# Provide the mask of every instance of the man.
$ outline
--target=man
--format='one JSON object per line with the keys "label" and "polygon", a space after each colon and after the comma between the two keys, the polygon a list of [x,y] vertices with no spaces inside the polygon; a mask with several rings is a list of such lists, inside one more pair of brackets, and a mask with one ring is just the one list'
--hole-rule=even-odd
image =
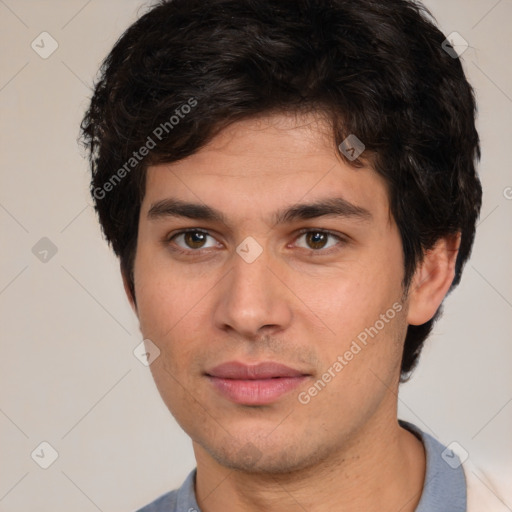
{"label": "man", "polygon": [[91,162],[93,195],[104,233],[120,260],[125,289],[138,319],[157,388],[173,416],[192,439],[197,467],[178,491],[169,492],[142,511],[292,511],[463,511],[468,508],[467,477],[455,453],[447,452],[453,463],[444,462],[445,447],[412,424],[397,421],[397,387],[410,376],[447,293],[458,283],[472,246],[482,193],[474,165],[480,156],[473,94],[456,54],[419,4],[404,0],[172,0],[159,3],[125,32],[105,61],[82,127]]}

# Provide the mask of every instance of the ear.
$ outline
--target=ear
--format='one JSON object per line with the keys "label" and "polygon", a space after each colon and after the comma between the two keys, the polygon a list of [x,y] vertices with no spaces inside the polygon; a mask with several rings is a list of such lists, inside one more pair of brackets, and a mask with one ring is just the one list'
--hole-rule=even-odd
{"label": "ear", "polygon": [[120,269],[125,293],[132,308],[135,314],[137,315],[137,308],[135,298],[132,292],[129,279],[126,274],[127,273],[123,270],[123,266],[121,264]]}
{"label": "ear", "polygon": [[410,325],[420,325],[429,321],[435,314],[447,293],[453,281],[455,274],[455,265],[460,243],[460,232],[442,238],[437,241],[434,247],[426,252],[423,260],[415,271],[409,290],[409,304],[407,320]]}

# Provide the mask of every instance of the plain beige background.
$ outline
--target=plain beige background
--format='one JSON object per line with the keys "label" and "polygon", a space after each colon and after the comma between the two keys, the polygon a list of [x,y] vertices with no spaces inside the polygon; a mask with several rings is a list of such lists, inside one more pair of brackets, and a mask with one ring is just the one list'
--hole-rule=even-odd
{"label": "plain beige background", "polygon": [[[133,510],[179,484],[195,465],[190,442],[174,421],[159,398],[148,369],[135,358],[132,352],[141,340],[136,321],[124,297],[117,264],[100,235],[88,193],[87,165],[77,144],[78,126],[90,95],[91,84],[100,63],[120,34],[148,4],[137,0],[0,0],[1,51],[0,55],[1,163],[0,218],[2,241],[0,248],[0,300],[2,345],[0,361],[0,510],[12,512],[99,511],[121,512]],[[400,417],[413,422],[446,444],[456,441],[467,451],[474,464],[488,473],[503,489],[512,487],[512,378],[510,370],[512,355],[512,268],[509,261],[512,247],[512,175],[510,171],[510,148],[512,140],[511,0],[431,0],[427,1],[446,35],[457,30],[470,44],[462,59],[478,98],[483,157],[480,168],[484,191],[484,202],[474,252],[459,288],[445,301],[445,314],[427,345],[414,378],[400,390]],[[31,46],[32,40],[47,52],[53,43],[43,32],[47,31],[59,47],[45,60]],[[47,470],[36,464],[52,453],[41,442],[48,442],[59,456]],[[504,499],[506,507],[496,499],[497,510],[512,510],[510,493]]]}

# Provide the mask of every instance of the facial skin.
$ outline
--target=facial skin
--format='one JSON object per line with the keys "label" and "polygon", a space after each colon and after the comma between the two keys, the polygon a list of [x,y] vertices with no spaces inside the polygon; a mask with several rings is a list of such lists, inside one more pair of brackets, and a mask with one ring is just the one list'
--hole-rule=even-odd
{"label": "facial skin", "polygon": [[[158,390],[172,414],[192,439],[198,465],[196,489],[202,512],[222,510],[332,510],[344,504],[347,510],[365,510],[385,504],[392,510],[415,510],[424,478],[424,453],[420,442],[397,424],[397,393],[403,344],[408,323],[424,323],[435,313],[451,282],[456,247],[443,240],[419,268],[407,298],[402,287],[404,265],[400,235],[390,212],[386,183],[370,166],[356,169],[344,163],[336,151],[327,124],[315,116],[275,115],[238,122],[221,132],[207,147],[179,162],[149,167],[140,218],[134,273],[136,309],[143,336],[158,346],[162,354],[150,365]],[[304,376],[299,386],[265,405],[237,404],[217,390],[207,372],[219,364],[236,361],[248,365],[273,361],[300,371]],[[308,390],[350,347],[353,341],[398,302],[402,309],[355,355],[308,404],[299,403],[298,394]],[[359,215],[327,215],[276,222],[276,214],[294,206],[341,198],[358,209]],[[223,221],[169,215],[169,200],[206,205],[222,214]],[[248,237],[255,239],[263,252],[248,264],[235,250]],[[196,228],[200,233],[179,236],[179,232]]]}

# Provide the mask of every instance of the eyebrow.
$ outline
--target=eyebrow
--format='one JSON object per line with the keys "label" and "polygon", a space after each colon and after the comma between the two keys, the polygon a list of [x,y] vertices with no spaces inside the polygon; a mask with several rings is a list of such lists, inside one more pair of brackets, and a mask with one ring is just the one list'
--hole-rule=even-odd
{"label": "eyebrow", "polygon": [[[273,220],[275,224],[284,224],[299,220],[304,220],[327,216],[341,217],[369,221],[373,218],[369,210],[355,205],[340,197],[334,197],[320,200],[310,203],[301,203],[295,204],[274,213]],[[195,220],[211,221],[228,224],[225,215],[218,210],[203,204],[187,202],[172,198],[168,198],[156,202],[151,205],[147,215],[150,220],[155,220],[168,217],[182,217]]]}

